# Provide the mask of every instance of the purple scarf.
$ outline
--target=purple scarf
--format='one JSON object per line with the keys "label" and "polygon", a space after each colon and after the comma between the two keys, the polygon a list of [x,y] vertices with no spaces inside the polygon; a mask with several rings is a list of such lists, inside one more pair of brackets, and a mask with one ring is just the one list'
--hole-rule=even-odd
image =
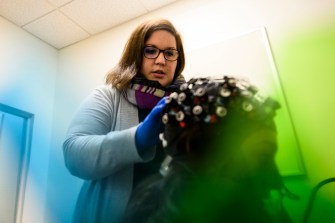
{"label": "purple scarf", "polygon": [[152,109],[164,96],[168,96],[171,92],[178,91],[179,89],[179,84],[173,84],[166,88],[162,87],[157,81],[152,81],[142,78],[134,78],[131,84],[131,89],[135,90],[135,97],[138,108],[143,109]]}
{"label": "purple scarf", "polygon": [[156,88],[138,84],[133,84],[132,87],[135,91],[135,95],[137,106],[142,109],[152,109],[159,101],[159,100],[165,96],[169,95],[169,93],[164,91],[164,90]]}

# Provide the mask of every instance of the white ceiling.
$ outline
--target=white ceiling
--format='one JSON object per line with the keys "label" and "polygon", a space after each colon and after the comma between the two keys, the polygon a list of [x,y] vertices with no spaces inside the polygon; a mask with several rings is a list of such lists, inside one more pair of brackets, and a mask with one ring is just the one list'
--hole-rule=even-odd
{"label": "white ceiling", "polygon": [[0,0],[0,15],[49,44],[58,49],[65,47],[96,34],[157,9],[167,5],[178,0]]}

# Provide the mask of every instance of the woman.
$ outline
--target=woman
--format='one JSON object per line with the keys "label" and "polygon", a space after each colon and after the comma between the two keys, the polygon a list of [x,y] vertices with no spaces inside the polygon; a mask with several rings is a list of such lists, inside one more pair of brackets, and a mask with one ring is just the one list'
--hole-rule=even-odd
{"label": "woman", "polygon": [[63,147],[66,168],[74,175],[85,180],[79,195],[75,210],[73,222],[87,223],[112,222],[118,222],[123,213],[133,188],[141,179],[157,170],[163,158],[163,151],[155,148],[159,141],[159,135],[161,128],[161,113],[164,103],[163,97],[174,91],[183,80],[182,73],[185,63],[183,46],[181,38],[174,26],[168,20],[162,20],[146,21],[135,29],[128,40],[121,58],[117,66],[107,74],[105,85],[97,88],[85,99],[71,123]]}
{"label": "woman", "polygon": [[273,119],[279,106],[277,102],[269,98],[265,100],[257,94],[256,88],[243,80],[230,77],[222,77],[217,79],[209,78],[195,78],[180,86],[180,92],[171,94],[167,99],[162,118],[166,125],[164,132],[160,137],[168,155],[162,164],[160,174],[153,175],[141,182],[133,193],[124,216],[123,223],[174,223],[181,222],[204,223],[239,222],[272,223],[277,222],[284,223],[291,221],[282,205],[281,199],[285,190],[275,162],[275,155],[277,151],[276,138],[276,130]]}

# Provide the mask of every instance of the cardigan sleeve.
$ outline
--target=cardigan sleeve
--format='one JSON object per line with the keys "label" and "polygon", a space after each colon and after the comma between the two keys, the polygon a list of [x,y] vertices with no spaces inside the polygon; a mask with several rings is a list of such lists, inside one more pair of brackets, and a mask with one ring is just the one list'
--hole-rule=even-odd
{"label": "cardigan sleeve", "polygon": [[135,133],[139,123],[134,123],[134,126],[126,129],[115,130],[116,120],[121,114],[117,114],[121,96],[119,92],[109,86],[104,86],[96,89],[84,100],[69,126],[66,138],[63,144],[64,157],[66,166],[72,174],[80,178],[93,180],[103,178],[110,175],[126,165],[131,165],[135,162],[143,162],[152,158],[154,154],[154,149],[150,149],[150,155],[144,158],[138,155],[135,143]]}

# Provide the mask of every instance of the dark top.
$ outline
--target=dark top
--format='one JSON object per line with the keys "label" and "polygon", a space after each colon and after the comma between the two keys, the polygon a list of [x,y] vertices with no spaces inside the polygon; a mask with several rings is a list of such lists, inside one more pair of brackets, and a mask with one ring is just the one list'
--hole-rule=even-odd
{"label": "dark top", "polygon": [[[138,185],[140,181],[151,175],[158,173],[159,171],[160,166],[165,156],[164,149],[163,151],[162,145],[157,145],[157,148],[155,156],[151,161],[143,163],[135,163],[134,165],[133,184],[133,188],[134,188]],[[150,113],[151,109],[140,109],[139,107],[138,111],[139,121],[142,122],[149,113]]]}

